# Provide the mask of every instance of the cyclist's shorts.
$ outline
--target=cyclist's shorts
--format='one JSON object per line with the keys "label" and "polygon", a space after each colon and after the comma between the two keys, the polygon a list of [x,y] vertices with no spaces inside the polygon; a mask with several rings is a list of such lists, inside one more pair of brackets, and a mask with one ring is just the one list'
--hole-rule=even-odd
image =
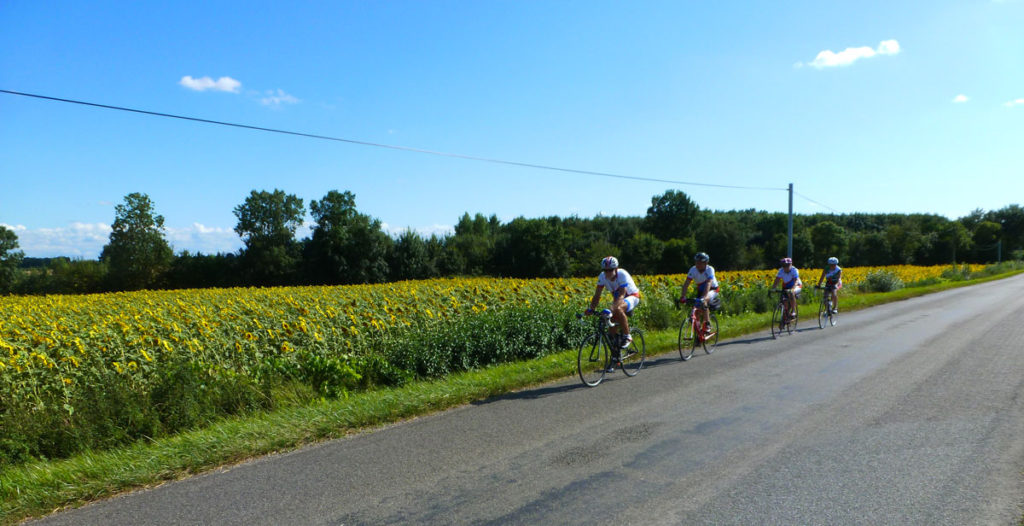
{"label": "cyclist's shorts", "polygon": [[640,297],[633,295],[624,297],[624,302],[626,306],[626,312],[631,313],[635,307],[640,303]]}
{"label": "cyclist's shorts", "polygon": [[707,304],[709,308],[713,310],[717,310],[721,308],[721,298],[719,294],[717,289],[712,289],[707,296]]}
{"label": "cyclist's shorts", "polygon": [[795,298],[799,299],[802,290],[802,286],[796,286],[789,289],[784,289],[793,292]]}

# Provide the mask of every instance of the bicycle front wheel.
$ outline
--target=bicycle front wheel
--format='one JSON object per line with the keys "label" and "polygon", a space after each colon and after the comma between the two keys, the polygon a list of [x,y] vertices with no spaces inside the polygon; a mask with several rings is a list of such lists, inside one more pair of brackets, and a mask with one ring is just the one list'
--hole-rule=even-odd
{"label": "bicycle front wheel", "polygon": [[825,298],[822,298],[819,304],[818,317],[818,324],[820,329],[824,329],[828,320],[829,316],[828,307],[828,303]]}
{"label": "bicycle front wheel", "polygon": [[779,336],[784,328],[782,321],[782,316],[784,308],[782,302],[776,304],[772,313],[771,330],[772,338],[775,339]]}
{"label": "bicycle front wheel", "polygon": [[595,333],[587,336],[581,341],[578,352],[578,371],[581,381],[586,385],[592,387],[596,386],[603,380],[609,365],[609,353],[604,338],[599,334]]}
{"label": "bicycle front wheel", "polygon": [[634,376],[644,367],[646,355],[645,352],[645,344],[643,331],[638,329],[630,331],[633,339],[629,346],[620,350],[622,369],[625,374],[630,377]]}
{"label": "bicycle front wheel", "polygon": [[679,330],[678,343],[678,349],[681,360],[686,361],[692,357],[695,347],[695,338],[694,329],[691,318],[688,317],[683,320]]}
{"label": "bicycle front wheel", "polygon": [[717,344],[719,335],[719,327],[717,318],[714,313],[710,313],[709,315],[711,334],[706,335],[702,342],[703,348],[706,354],[711,354],[714,350]]}

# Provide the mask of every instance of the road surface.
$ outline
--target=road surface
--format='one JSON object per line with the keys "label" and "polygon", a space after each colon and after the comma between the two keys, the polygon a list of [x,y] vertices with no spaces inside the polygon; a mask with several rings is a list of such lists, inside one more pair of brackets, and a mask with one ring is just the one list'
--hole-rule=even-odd
{"label": "road surface", "polygon": [[767,332],[721,343],[716,352],[681,363],[673,353],[655,357],[635,379],[616,373],[596,388],[585,388],[575,379],[567,379],[354,436],[258,460],[50,516],[41,525],[122,524],[326,524],[1017,524],[1021,517],[1024,482],[1024,276],[841,314],[839,326],[820,330],[806,311],[798,332],[772,341]]}

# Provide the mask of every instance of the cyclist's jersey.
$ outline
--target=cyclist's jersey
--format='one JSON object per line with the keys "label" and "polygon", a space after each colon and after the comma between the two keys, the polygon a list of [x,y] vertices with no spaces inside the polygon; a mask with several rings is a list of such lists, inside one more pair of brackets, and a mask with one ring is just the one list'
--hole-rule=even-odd
{"label": "cyclist's jersey", "polygon": [[827,285],[831,285],[833,286],[841,282],[842,270],[837,264],[835,270],[829,269],[825,269],[825,280]]}
{"label": "cyclist's jersey", "polygon": [[604,272],[599,275],[597,285],[606,287],[613,295],[620,289],[624,288],[626,296],[639,296],[640,292],[634,281],[628,272],[621,268],[616,270],[616,275],[614,279],[609,281]]}
{"label": "cyclist's jersey", "polygon": [[687,275],[687,278],[693,281],[697,288],[698,294],[702,294],[708,290],[708,287],[713,290],[719,288],[714,269],[714,268],[708,264],[703,272],[699,271],[696,266],[691,267]]}
{"label": "cyclist's jersey", "polygon": [[782,287],[785,289],[790,289],[800,287],[802,287],[802,283],[799,277],[799,271],[795,266],[791,266],[789,271],[787,272],[780,268],[777,275],[782,281]]}

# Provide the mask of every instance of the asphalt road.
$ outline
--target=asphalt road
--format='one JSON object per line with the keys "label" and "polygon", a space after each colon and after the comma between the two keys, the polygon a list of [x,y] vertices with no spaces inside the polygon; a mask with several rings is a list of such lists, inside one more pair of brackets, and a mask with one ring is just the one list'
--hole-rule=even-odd
{"label": "asphalt road", "polygon": [[617,373],[596,388],[586,388],[571,378],[352,437],[266,458],[47,517],[41,524],[332,524],[1018,524],[1024,495],[1024,284],[1023,276],[843,314],[839,326],[822,330],[806,315],[798,332],[774,341],[765,333],[722,343],[712,356],[700,354],[687,363],[670,354],[656,358],[634,379]]}

